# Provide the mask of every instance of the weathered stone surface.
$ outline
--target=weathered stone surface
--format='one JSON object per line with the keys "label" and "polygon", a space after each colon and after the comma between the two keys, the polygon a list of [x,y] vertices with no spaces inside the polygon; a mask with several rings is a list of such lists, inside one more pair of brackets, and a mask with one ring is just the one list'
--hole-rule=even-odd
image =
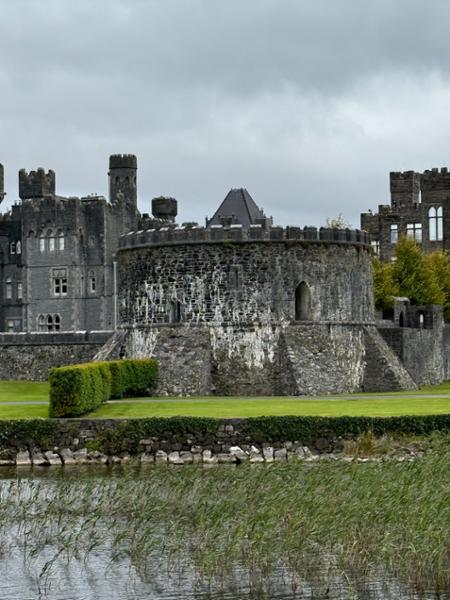
{"label": "weathered stone surface", "polygon": [[76,464],[76,461],[73,455],[73,452],[68,448],[64,448],[58,452],[61,458],[64,465],[69,465]]}
{"label": "weathered stone surface", "polygon": [[218,460],[217,456],[212,455],[212,452],[209,450],[204,450],[202,456],[202,460],[204,464],[217,464]]}
{"label": "weathered stone surface", "polygon": [[279,448],[281,449],[276,449],[274,452],[274,460],[282,460],[282,461],[287,459],[287,452],[286,448]]}
{"label": "weathered stone surface", "polygon": [[45,457],[49,464],[52,465],[56,465],[60,466],[62,464],[61,457],[56,453],[51,451],[47,451],[46,453],[45,451]]}
{"label": "weathered stone surface", "polygon": [[15,461],[17,466],[31,466],[32,464],[30,453],[27,451],[19,451],[16,456],[16,461]]}
{"label": "weathered stone surface", "polygon": [[166,452],[162,450],[158,450],[155,454],[155,462],[156,464],[160,464],[167,463],[168,456]]}
{"label": "weathered stone surface", "polygon": [[76,464],[88,464],[89,462],[88,453],[86,448],[81,448],[73,452],[73,458]]}
{"label": "weathered stone surface", "polygon": [[184,464],[189,464],[193,463],[193,456],[192,452],[188,451],[181,451],[180,453],[180,457],[183,461]]}
{"label": "weathered stone surface", "polygon": [[265,461],[268,462],[272,462],[274,459],[274,451],[273,447],[264,447],[263,450],[263,456]]}
{"label": "weathered stone surface", "polygon": [[168,461],[170,464],[179,465],[183,465],[184,461],[181,457],[179,452],[177,451],[173,451],[175,452],[170,452],[168,455]]}
{"label": "weathered stone surface", "polygon": [[32,462],[34,466],[49,466],[49,462],[45,455],[41,452],[34,449],[31,455]]}

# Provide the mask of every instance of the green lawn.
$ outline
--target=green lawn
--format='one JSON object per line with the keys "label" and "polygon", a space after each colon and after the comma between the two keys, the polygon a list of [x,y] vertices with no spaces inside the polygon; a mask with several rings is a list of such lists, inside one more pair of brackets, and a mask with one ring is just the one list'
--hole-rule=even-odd
{"label": "green lawn", "polygon": [[[412,392],[392,393],[389,398],[382,394],[358,394],[356,398],[349,395],[311,399],[283,397],[268,397],[262,398],[232,397],[173,398],[131,399],[125,402],[114,402],[103,405],[89,416],[97,418],[146,417],[154,416],[165,417],[182,415],[218,417],[241,417],[283,415],[356,416],[391,416],[411,414],[450,414],[450,398],[418,398],[410,397],[420,394],[450,394],[450,381],[437,386],[424,388],[419,391]],[[41,382],[10,382],[0,381],[0,419],[48,417],[48,384]],[[31,404],[39,401],[46,404]],[[4,404],[11,401],[18,404]]]}
{"label": "green lawn", "polygon": [[48,382],[13,381],[0,381],[0,402],[21,402],[48,401],[49,387]]}
{"label": "green lawn", "polygon": [[352,416],[390,416],[412,414],[445,414],[450,413],[450,399],[408,399],[403,397],[392,399],[387,398],[343,400],[329,399],[305,400],[297,398],[276,397],[263,399],[259,398],[218,398],[179,400],[163,400],[146,403],[140,402],[120,402],[104,405],[91,414],[92,417],[104,418],[137,417],[146,417],[150,416],[167,417],[181,415],[231,418],[236,417],[268,416],[279,415],[339,416],[343,415]]}

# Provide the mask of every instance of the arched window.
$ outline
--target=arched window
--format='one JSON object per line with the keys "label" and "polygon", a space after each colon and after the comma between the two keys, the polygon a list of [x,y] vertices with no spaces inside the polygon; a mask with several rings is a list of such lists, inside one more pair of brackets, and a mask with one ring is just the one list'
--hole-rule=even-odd
{"label": "arched window", "polygon": [[40,252],[45,252],[46,248],[46,241],[45,234],[42,232],[41,231],[39,238],[39,248]]}
{"label": "arched window", "polygon": [[170,323],[180,323],[181,321],[181,304],[180,302],[175,300],[171,302],[170,312],[169,319]]}
{"label": "arched window", "polygon": [[42,313],[38,318],[38,330],[41,331],[45,331],[47,330],[46,325],[46,318]]}
{"label": "arched window", "polygon": [[47,315],[47,329],[48,331],[52,331],[53,329],[53,316],[51,315]]}
{"label": "arched window", "polygon": [[421,312],[419,314],[419,320],[418,322],[419,328],[424,328],[425,319],[424,314],[425,313]]}
{"label": "arched window", "polygon": [[302,320],[312,320],[311,307],[311,296],[309,286],[305,282],[301,282],[297,287],[295,291],[295,320],[299,321]]}
{"label": "arched window", "polygon": [[9,300],[11,300],[13,296],[12,291],[12,281],[11,277],[7,277],[5,281],[5,298]]}
{"label": "arched window", "polygon": [[65,241],[64,232],[62,231],[60,231],[58,235],[58,249],[59,251],[63,251],[65,248]]}
{"label": "arched window", "polygon": [[19,241],[21,240],[17,241],[16,246],[16,254],[21,254],[21,241]]}
{"label": "arched window", "polygon": [[16,254],[16,244],[15,242],[11,242],[10,245],[10,254]]}
{"label": "arched window", "polygon": [[52,231],[50,229],[48,232],[48,249],[50,252],[54,252],[56,248],[56,239]]}
{"label": "arched window", "polygon": [[60,329],[61,323],[61,319],[59,314],[55,314],[54,317],[53,321],[54,323],[54,330],[59,331]]}
{"label": "arched window", "polygon": [[442,206],[437,207],[431,207],[428,212],[429,234],[429,241],[442,241],[443,237],[443,213]]}

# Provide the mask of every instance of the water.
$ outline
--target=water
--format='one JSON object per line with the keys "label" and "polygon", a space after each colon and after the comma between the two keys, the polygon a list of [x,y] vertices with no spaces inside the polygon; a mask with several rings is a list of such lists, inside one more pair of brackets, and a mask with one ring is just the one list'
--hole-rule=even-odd
{"label": "water", "polygon": [[[73,551],[63,552],[51,543],[52,524],[48,527],[49,543],[44,543],[45,539],[33,540],[31,533],[34,521],[39,521],[40,504],[36,502],[32,511],[15,524],[9,523],[1,528],[0,569],[0,600],[229,600],[253,600],[267,598],[275,600],[360,600],[431,600],[439,597],[432,592],[420,595],[406,589],[394,579],[387,579],[381,572],[374,576],[360,573],[343,574],[337,569],[332,557],[321,557],[306,577],[298,580],[285,565],[275,565],[269,576],[250,572],[240,563],[221,580],[216,577],[209,581],[202,577],[186,555],[165,555],[159,551],[148,555],[145,564],[133,565],[132,559],[126,552],[113,555],[112,547],[106,530],[101,543],[91,552],[75,556]],[[33,486],[38,482],[50,496],[56,481],[64,475],[51,470],[40,469],[33,471],[20,470],[21,486],[21,501],[33,495]],[[101,482],[122,475],[122,470],[99,470],[89,468],[83,470],[83,478],[90,477]],[[17,472],[4,470],[0,474],[0,494],[17,482]],[[72,479],[78,477],[76,468],[66,471]],[[6,507],[4,502],[0,507],[0,523],[2,523],[1,512]],[[38,527],[41,537],[47,529]]]}

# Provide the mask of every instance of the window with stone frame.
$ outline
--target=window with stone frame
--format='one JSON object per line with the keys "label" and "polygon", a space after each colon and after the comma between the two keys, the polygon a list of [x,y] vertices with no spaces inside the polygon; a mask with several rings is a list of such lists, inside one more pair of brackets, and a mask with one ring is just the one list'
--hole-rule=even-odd
{"label": "window with stone frame", "polygon": [[11,242],[10,245],[10,254],[16,254],[16,244],[15,242]]}
{"label": "window with stone frame", "polygon": [[39,237],[39,248],[40,252],[45,252],[46,250],[46,238],[44,234],[45,233],[41,233]]}
{"label": "window with stone frame", "polygon": [[52,271],[52,292],[54,296],[59,297],[67,296],[68,290],[68,283],[67,268],[53,268]]}
{"label": "window with stone frame", "polygon": [[443,216],[442,205],[437,207],[431,207],[428,212],[429,238],[430,241],[442,241],[443,237]]}
{"label": "window with stone frame", "polygon": [[380,242],[377,240],[372,240],[371,242],[371,246],[375,255],[378,256],[379,256],[380,252]]}
{"label": "window with stone frame", "polygon": [[63,231],[59,231],[58,236],[58,249],[59,251],[63,251],[65,248],[65,238],[64,233]]}
{"label": "window with stone frame", "polygon": [[396,224],[391,224],[390,229],[390,240],[391,244],[393,244],[397,243],[398,239],[398,225]]}
{"label": "window with stone frame", "polygon": [[407,230],[406,232],[407,238],[412,239],[417,243],[422,243],[422,224],[420,223],[408,223],[407,226]]}
{"label": "window with stone frame", "polygon": [[17,285],[17,298],[18,300],[22,300],[23,298],[23,286],[22,282],[18,282]]}
{"label": "window with stone frame", "polygon": [[16,243],[16,254],[21,254],[21,242],[19,239]]}

